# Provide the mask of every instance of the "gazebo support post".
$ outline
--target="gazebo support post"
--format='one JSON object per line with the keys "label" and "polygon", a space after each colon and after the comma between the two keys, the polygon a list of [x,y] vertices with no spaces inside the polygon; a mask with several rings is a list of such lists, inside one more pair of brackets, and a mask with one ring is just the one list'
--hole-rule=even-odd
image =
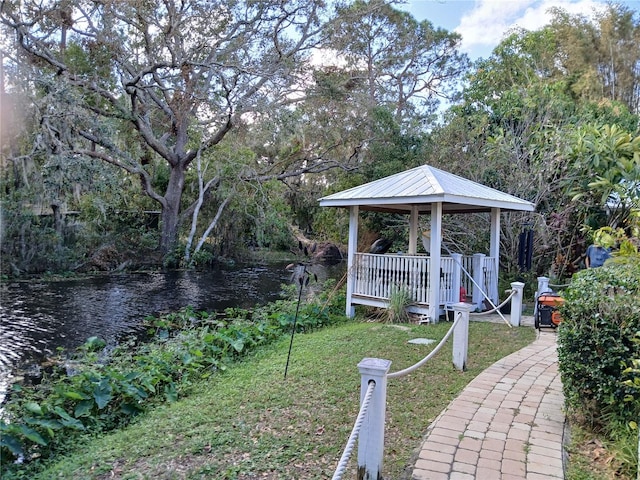
{"label": "gazebo support post", "polygon": [[472,264],[473,278],[472,301],[478,311],[484,311],[484,303],[486,298],[490,298],[490,292],[485,291],[489,289],[485,281],[484,262],[486,255],[482,253],[473,253]]}
{"label": "gazebo support post", "polygon": [[419,220],[419,213],[417,204],[411,207],[410,220],[409,240],[408,251],[408,255],[415,255],[417,252],[418,226]]}
{"label": "gazebo support post", "polygon": [[441,242],[442,234],[442,217],[443,207],[442,202],[435,202],[431,204],[431,227],[429,273],[429,295],[428,299],[429,319],[432,323],[437,323],[439,319],[440,289]]}
{"label": "gazebo support post", "polygon": [[352,303],[352,297],[354,289],[354,283],[356,278],[354,261],[358,243],[358,227],[359,207],[356,205],[349,207],[349,232],[348,245],[347,268],[346,297],[346,316],[352,319],[355,315],[355,308]]}
{"label": "gazebo support post", "polygon": [[491,221],[490,244],[490,249],[489,256],[493,258],[494,265],[493,272],[495,272],[491,279],[491,285],[489,285],[490,292],[487,292],[492,301],[499,304],[498,284],[500,244],[500,208],[494,208],[491,209]]}

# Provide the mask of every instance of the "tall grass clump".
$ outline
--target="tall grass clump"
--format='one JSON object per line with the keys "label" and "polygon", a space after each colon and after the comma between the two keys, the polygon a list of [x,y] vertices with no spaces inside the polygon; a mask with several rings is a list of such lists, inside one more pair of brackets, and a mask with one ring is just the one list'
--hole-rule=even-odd
{"label": "tall grass clump", "polygon": [[409,317],[407,308],[413,303],[413,299],[409,290],[409,289],[403,286],[394,286],[391,291],[387,308],[384,315],[385,321],[389,323],[406,323],[409,321]]}

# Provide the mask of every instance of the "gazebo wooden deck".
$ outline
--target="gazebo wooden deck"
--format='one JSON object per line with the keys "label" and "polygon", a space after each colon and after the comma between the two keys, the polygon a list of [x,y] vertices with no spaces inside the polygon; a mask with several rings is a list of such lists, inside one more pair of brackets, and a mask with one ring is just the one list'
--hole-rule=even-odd
{"label": "gazebo wooden deck", "polygon": [[[321,198],[318,203],[324,207],[340,207],[349,209],[349,229],[347,297],[346,314],[352,317],[355,313],[354,308],[356,304],[387,307],[393,288],[409,288],[414,302],[412,310],[427,316],[430,321],[436,322],[440,314],[450,305],[460,300],[460,286],[472,294],[472,301],[480,309],[485,297],[497,303],[500,223],[500,212],[505,211],[535,211],[535,205],[522,199],[427,165],[423,165],[391,176]],[[359,210],[366,210],[409,214],[409,244],[406,254],[376,254],[357,252]],[[454,253],[448,256],[441,256],[442,214],[489,212],[491,225],[489,253],[467,257]],[[430,255],[418,255],[418,221],[421,214],[430,214],[430,239],[425,246]]]}

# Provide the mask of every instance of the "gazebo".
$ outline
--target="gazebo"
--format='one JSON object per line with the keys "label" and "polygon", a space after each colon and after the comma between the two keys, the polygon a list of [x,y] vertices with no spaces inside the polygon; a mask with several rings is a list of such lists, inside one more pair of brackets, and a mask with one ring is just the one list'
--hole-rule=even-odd
{"label": "gazebo", "polygon": [[[413,298],[412,311],[427,316],[430,322],[437,322],[439,315],[451,305],[459,301],[461,287],[473,292],[472,300],[480,309],[485,297],[497,303],[497,279],[499,259],[500,213],[504,211],[535,211],[535,204],[428,165],[424,165],[321,198],[318,203],[323,207],[340,207],[349,209],[349,227],[346,314],[350,317],[355,315],[355,304],[386,307],[394,288],[408,288]],[[409,245],[406,253],[380,254],[357,252],[359,210],[409,214]],[[442,221],[443,214],[490,212],[490,245],[488,254],[478,254],[468,257],[455,253],[441,255]],[[430,239],[422,238],[428,255],[417,253],[420,214],[430,214]]]}

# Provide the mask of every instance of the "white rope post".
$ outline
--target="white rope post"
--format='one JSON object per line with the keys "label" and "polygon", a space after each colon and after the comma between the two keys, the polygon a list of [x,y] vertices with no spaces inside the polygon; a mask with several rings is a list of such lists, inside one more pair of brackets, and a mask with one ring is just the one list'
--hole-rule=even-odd
{"label": "white rope post", "polygon": [[510,324],[515,327],[520,326],[521,322],[522,311],[523,297],[523,291],[525,284],[521,282],[511,282],[512,291],[516,292],[511,299],[511,303]]}
{"label": "white rope post", "polygon": [[537,277],[538,283],[538,288],[536,294],[536,300],[539,295],[546,292],[550,291],[549,282],[550,279],[547,277]]}
{"label": "white rope post", "polygon": [[549,283],[550,278],[546,277],[537,277],[538,285],[537,289],[535,293],[534,304],[534,316],[537,316],[538,312],[537,313],[538,307],[538,298],[541,294],[550,290]]}
{"label": "white rope post", "polygon": [[358,441],[358,480],[378,480],[382,478],[382,470],[384,447],[384,434],[386,407],[387,374],[391,365],[391,361],[377,358],[364,358],[358,365],[361,376],[361,404],[363,401],[370,381],[374,381],[376,385],[370,403],[368,413],[363,422]]}
{"label": "white rope post", "polygon": [[454,367],[460,371],[464,371],[466,368],[468,346],[469,313],[474,307],[473,305],[459,302],[452,305],[454,312],[454,319],[457,319],[460,314],[460,318],[454,329],[453,334],[452,354]]}

